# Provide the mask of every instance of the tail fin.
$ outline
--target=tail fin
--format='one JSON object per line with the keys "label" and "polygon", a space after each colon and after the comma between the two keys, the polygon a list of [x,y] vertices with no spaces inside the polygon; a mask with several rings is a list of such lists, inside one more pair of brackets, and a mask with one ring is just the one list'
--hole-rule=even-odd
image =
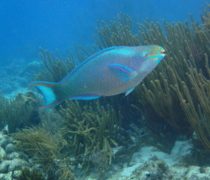
{"label": "tail fin", "polygon": [[58,100],[57,96],[56,95],[54,89],[55,91],[55,89],[58,85],[58,83],[53,83],[41,81],[36,81],[34,82],[33,82],[27,85],[27,87],[31,86],[35,86],[39,89],[43,96],[45,100],[45,104],[42,106],[38,108],[40,109],[44,109],[51,108],[59,104],[60,102],[61,104],[61,100]]}

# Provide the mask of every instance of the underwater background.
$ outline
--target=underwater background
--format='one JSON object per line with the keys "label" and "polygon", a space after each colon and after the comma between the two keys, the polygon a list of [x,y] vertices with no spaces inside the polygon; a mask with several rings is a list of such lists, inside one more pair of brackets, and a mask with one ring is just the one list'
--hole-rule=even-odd
{"label": "underwater background", "polygon": [[[210,2],[205,0],[156,0],[86,0],[82,1],[74,0],[10,1],[2,0],[0,4],[0,127],[0,180],[24,180],[28,179],[37,180],[74,180],[132,180],[176,180],[181,179],[192,180],[199,179],[206,180],[210,179],[210,71],[209,65],[210,49]],[[80,63],[96,52],[112,46],[130,46],[149,45],[156,44],[162,46],[166,51],[166,56],[157,68],[148,75],[135,89],[128,97],[123,94],[86,101],[66,101],[54,108],[42,111],[38,109],[43,103],[43,96],[34,88],[26,88],[27,84],[33,81],[59,82]]]}
{"label": "underwater background", "polygon": [[[73,42],[77,44],[82,45],[89,50],[95,41],[93,35],[96,34],[97,20],[103,20],[107,23],[115,17],[121,12],[126,13],[130,15],[134,23],[139,23],[143,23],[147,17],[152,21],[157,22],[164,19],[168,22],[182,22],[186,19],[189,19],[189,15],[191,12],[196,20],[200,20],[199,16],[199,12],[201,12],[201,5],[206,4],[206,0],[196,0],[180,1],[171,0],[167,1],[163,0],[158,1],[148,0],[117,0],[113,1],[105,0],[86,0],[82,1],[76,0],[66,0],[62,1],[58,0],[52,1],[45,0],[41,1],[28,0],[12,1],[2,0],[0,6],[0,48],[0,65],[7,65],[16,59],[20,58],[27,62],[37,59],[37,55],[39,52],[39,47],[53,51],[57,48],[61,55],[68,55],[69,51],[73,51]],[[135,24],[133,26],[134,33],[137,29]]]}

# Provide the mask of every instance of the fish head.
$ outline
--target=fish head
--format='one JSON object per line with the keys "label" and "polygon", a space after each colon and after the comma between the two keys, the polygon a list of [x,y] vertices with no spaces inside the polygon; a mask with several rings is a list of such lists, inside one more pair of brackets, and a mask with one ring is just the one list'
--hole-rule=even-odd
{"label": "fish head", "polygon": [[140,67],[139,72],[144,72],[142,73],[150,72],[160,63],[165,56],[165,51],[163,47],[156,45],[147,45],[149,46],[144,46],[143,53],[144,56],[142,58],[142,62]]}
{"label": "fish head", "polygon": [[155,61],[156,64],[159,64],[165,56],[165,52],[164,54],[165,51],[163,47],[156,45],[149,45],[151,46],[147,46],[147,50],[148,48],[146,56],[148,60],[149,59]]}

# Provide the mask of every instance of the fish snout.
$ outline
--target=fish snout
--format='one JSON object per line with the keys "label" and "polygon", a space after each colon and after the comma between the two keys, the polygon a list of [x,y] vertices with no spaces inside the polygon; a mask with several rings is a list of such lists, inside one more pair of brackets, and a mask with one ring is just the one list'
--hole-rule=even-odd
{"label": "fish snout", "polygon": [[160,63],[165,56],[166,54],[165,53],[165,49],[162,48],[160,52],[158,54],[154,55],[155,62],[158,64]]}
{"label": "fish snout", "polygon": [[161,52],[160,50],[160,56],[161,54],[163,59],[164,57],[166,54],[165,53],[165,49],[162,48]]}

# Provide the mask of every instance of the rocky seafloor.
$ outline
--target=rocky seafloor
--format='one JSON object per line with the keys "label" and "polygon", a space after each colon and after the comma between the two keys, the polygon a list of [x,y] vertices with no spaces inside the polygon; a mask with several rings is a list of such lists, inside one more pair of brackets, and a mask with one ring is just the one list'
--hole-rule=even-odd
{"label": "rocky seafloor", "polygon": [[[170,155],[159,151],[159,150],[154,147],[148,146],[139,149],[139,151],[133,154],[131,161],[129,163],[125,162],[123,163],[121,162],[112,164],[109,168],[105,173],[105,179],[110,180],[183,180],[210,180],[210,167],[188,166],[184,164],[180,161],[184,156],[188,154],[191,146],[191,141],[177,141]],[[16,179],[20,175],[22,167],[27,167],[31,169],[41,169],[42,167],[34,163],[32,158],[30,158],[23,152],[18,151],[15,147],[12,137],[6,134],[1,132],[0,135],[0,180],[9,180]],[[80,177],[78,170],[76,175],[75,173],[75,180],[98,180],[98,175],[97,171],[93,171],[88,177]]]}

